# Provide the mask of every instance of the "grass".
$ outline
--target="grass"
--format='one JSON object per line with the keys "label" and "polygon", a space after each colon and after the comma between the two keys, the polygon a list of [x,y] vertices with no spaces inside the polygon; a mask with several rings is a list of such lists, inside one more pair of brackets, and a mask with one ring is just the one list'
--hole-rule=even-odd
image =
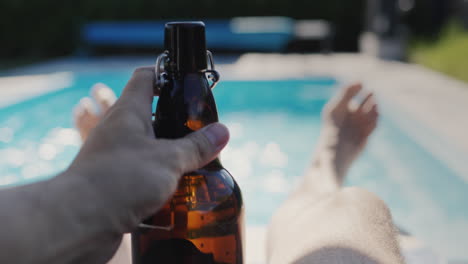
{"label": "grass", "polygon": [[410,50],[410,60],[413,62],[441,72],[458,79],[468,82],[468,31],[464,30],[461,25],[454,22],[447,26],[438,39],[434,41],[422,40],[415,40]]}

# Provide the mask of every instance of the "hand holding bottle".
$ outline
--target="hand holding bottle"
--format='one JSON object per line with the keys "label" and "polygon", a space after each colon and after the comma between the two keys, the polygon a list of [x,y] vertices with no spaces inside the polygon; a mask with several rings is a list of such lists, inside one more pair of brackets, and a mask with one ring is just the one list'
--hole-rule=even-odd
{"label": "hand holding bottle", "polygon": [[110,110],[103,120],[90,135],[69,170],[78,177],[83,177],[102,199],[96,203],[102,203],[103,211],[107,213],[107,224],[114,224],[114,230],[121,233],[131,231],[141,220],[160,208],[175,191],[179,179],[182,174],[199,168],[213,160],[227,143],[229,136],[227,128],[220,124],[214,124],[180,139],[174,140],[162,139],[154,140],[154,135],[151,118],[152,113],[151,106],[153,98],[154,68],[149,67],[137,69],[123,92],[122,96]]}
{"label": "hand holding bottle", "polygon": [[154,69],[149,67],[136,70],[126,87],[121,97],[91,134],[71,166],[57,177],[36,183],[7,189],[0,191],[0,213],[2,217],[0,228],[1,246],[0,263],[103,263],[111,258],[120,243],[123,233],[133,231],[141,221],[162,206],[170,197],[177,187],[177,183],[182,174],[201,167],[215,158],[228,141],[229,133],[223,125],[214,124],[178,140],[155,139],[151,122],[151,104],[153,99]]}
{"label": "hand holding bottle", "polygon": [[0,262],[31,263],[103,263],[111,258],[120,243],[123,234],[134,230],[143,219],[161,208],[173,193],[182,174],[199,168],[213,160],[227,143],[230,135],[224,125],[214,124],[178,140],[155,139],[152,126],[151,107],[153,96],[153,86],[155,81],[153,68],[147,67],[136,70],[120,98],[90,135],[76,158],[68,169],[53,179],[0,192],[0,212],[3,216],[0,234],[4,242],[3,251],[0,255]]}

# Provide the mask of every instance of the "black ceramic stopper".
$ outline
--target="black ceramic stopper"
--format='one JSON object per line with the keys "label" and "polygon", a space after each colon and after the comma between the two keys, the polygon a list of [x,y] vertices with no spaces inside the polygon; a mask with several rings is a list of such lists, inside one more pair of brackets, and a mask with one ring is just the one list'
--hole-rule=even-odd
{"label": "black ceramic stopper", "polygon": [[207,69],[207,62],[205,30],[205,26],[203,22],[170,22],[165,25],[165,48],[169,53],[171,68],[176,71],[183,72],[199,72]]}

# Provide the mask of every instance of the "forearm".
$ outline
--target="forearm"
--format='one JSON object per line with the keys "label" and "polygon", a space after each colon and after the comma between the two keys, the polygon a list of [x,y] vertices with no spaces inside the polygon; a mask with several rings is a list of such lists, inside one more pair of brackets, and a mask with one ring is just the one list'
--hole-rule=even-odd
{"label": "forearm", "polygon": [[28,185],[0,191],[0,214],[2,219],[0,227],[0,263],[65,263],[70,262],[92,250],[100,240],[112,233],[101,224],[105,221],[100,219],[102,207],[99,203],[95,193],[90,189],[87,183],[80,178],[66,172],[50,180]]}

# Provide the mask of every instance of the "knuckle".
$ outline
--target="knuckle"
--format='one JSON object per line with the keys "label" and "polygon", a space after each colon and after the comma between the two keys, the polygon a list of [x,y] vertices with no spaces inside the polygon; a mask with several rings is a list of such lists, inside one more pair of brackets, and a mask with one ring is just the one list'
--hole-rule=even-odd
{"label": "knuckle", "polygon": [[167,164],[172,171],[179,173],[184,173],[190,170],[196,169],[199,166],[201,166],[203,161],[207,159],[208,155],[208,151],[206,146],[207,142],[203,135],[196,134],[194,133],[185,138],[180,139],[176,141],[169,141],[161,142],[163,148],[167,154]]}
{"label": "knuckle", "polygon": [[157,162],[159,164],[166,169],[167,169],[172,173],[181,173],[184,161],[184,156],[183,149],[175,144],[171,141],[163,139],[158,139],[156,146],[156,151],[154,155]]}
{"label": "knuckle", "polygon": [[168,170],[161,168],[153,168],[153,170],[146,171],[145,184],[141,187],[140,191],[140,195],[144,196],[143,200],[147,201],[152,204],[156,203],[159,207],[163,204],[176,189],[178,183],[176,175]]}
{"label": "knuckle", "polygon": [[123,104],[120,102],[116,104],[113,107],[108,110],[107,115],[107,116],[113,118],[111,119],[117,118],[126,113],[125,108],[125,107],[121,105]]}
{"label": "knuckle", "polygon": [[132,76],[134,79],[145,80],[145,81],[150,80],[154,78],[154,72],[152,68],[148,67],[139,67],[135,69]]}
{"label": "knuckle", "polygon": [[193,162],[195,162],[199,164],[209,156],[207,145],[208,147],[210,143],[207,138],[203,135],[199,133],[191,135],[192,136],[186,139],[190,143],[191,147],[190,149],[192,154],[193,160],[194,158]]}
{"label": "knuckle", "polygon": [[146,70],[147,72],[147,67],[138,67],[134,70],[133,75],[136,76],[134,75],[139,75],[145,72]]}
{"label": "knuckle", "polygon": [[166,179],[166,189],[170,192],[168,193],[173,193],[177,187],[178,183],[179,175],[175,174],[176,173],[170,172],[169,171],[164,174],[164,178]]}
{"label": "knuckle", "polygon": [[117,126],[124,127],[140,127],[142,122],[140,122],[140,120],[136,114],[131,111],[129,111],[127,107],[124,105],[120,105],[115,107],[108,114],[108,120],[113,124]]}
{"label": "knuckle", "polygon": [[194,133],[182,139],[174,140],[158,139],[154,147],[156,149],[151,156],[152,156],[153,160],[172,173],[180,176],[184,173],[197,168],[205,164],[210,156],[209,140],[205,136],[199,133]]}
{"label": "knuckle", "polygon": [[174,171],[178,171],[178,172],[182,170],[184,166],[185,160],[185,155],[184,151],[181,147],[175,146],[174,145],[171,149],[171,153],[170,157],[171,161],[170,164],[172,165],[171,168]]}
{"label": "knuckle", "polygon": [[179,175],[170,170],[161,170],[163,171],[159,172],[156,178],[155,185],[157,185],[164,199],[175,191],[176,187],[177,189]]}

